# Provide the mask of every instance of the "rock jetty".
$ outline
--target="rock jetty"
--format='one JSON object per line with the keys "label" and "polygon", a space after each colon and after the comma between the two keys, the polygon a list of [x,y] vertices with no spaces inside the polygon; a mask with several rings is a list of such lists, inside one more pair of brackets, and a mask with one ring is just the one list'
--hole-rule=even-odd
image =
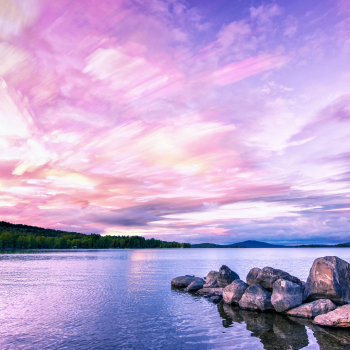
{"label": "rock jetty", "polygon": [[350,327],[350,268],[349,263],[335,256],[327,256],[316,259],[313,263],[306,283],[284,271],[270,267],[259,268],[255,267],[250,270],[246,278],[246,282],[240,279],[239,275],[224,264],[218,271],[210,271],[204,279],[189,275],[174,278],[171,282],[172,288],[185,288],[184,291],[195,292],[199,295],[211,298],[213,302],[218,303],[222,300],[224,304],[236,306],[243,310],[264,312],[273,311],[295,317],[314,319],[313,323],[318,326],[341,327]]}

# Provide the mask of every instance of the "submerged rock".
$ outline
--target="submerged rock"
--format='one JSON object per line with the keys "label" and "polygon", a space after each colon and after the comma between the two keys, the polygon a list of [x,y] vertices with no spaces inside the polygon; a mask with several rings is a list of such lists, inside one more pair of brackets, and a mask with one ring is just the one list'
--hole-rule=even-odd
{"label": "submerged rock", "polygon": [[320,315],[325,314],[336,309],[336,306],[331,300],[327,299],[322,299],[301,305],[288,311],[287,310],[287,314],[291,316],[309,318],[313,318]]}
{"label": "submerged rock", "polygon": [[215,271],[210,271],[205,279],[205,285],[202,287],[207,288],[215,288],[219,287],[218,280],[219,272]]}
{"label": "submerged rock", "polygon": [[315,317],[313,323],[318,325],[334,327],[350,327],[350,305],[344,305],[328,313]]}
{"label": "submerged rock", "polygon": [[286,272],[282,270],[276,269],[269,267],[264,267],[258,274],[258,275],[256,279],[257,283],[259,284],[266,289],[270,291],[272,291],[274,282],[278,280],[279,279],[284,279],[284,280],[292,282],[299,285],[300,286],[302,286],[302,283],[297,277],[293,276]]}
{"label": "submerged rock", "polygon": [[348,303],[350,296],[350,270],[349,263],[335,256],[327,256],[316,259],[313,264],[309,274],[305,289],[305,294],[307,294],[310,301],[321,299],[330,299],[335,303],[341,305]]}
{"label": "submerged rock", "polygon": [[250,287],[250,285],[258,284],[257,279],[257,277],[261,269],[257,268],[252,268],[249,272],[246,278],[247,283]]}
{"label": "submerged rock", "polygon": [[229,268],[225,265],[224,265],[220,267],[218,279],[218,284],[220,288],[223,288],[232,283],[234,280],[239,279],[240,279],[237,273],[236,273]]}
{"label": "submerged rock", "polygon": [[185,275],[187,276],[180,276],[175,278],[171,280],[171,284],[173,287],[180,288],[184,288],[188,287],[191,283],[195,281],[202,280],[202,279],[198,277],[191,276]]}
{"label": "submerged rock", "polygon": [[274,310],[273,306],[271,303],[271,292],[265,289],[260,285],[256,284],[251,286],[247,288],[242,297],[239,303],[239,305],[242,309],[257,310],[263,311],[268,310]]}
{"label": "submerged rock", "polygon": [[185,290],[186,291],[196,291],[203,288],[205,281],[204,280],[200,278],[196,278]]}
{"label": "submerged rock", "polygon": [[225,287],[223,291],[223,299],[225,303],[230,304],[235,303],[239,303],[239,302],[248,286],[244,281],[240,280],[234,280],[231,284]]}
{"label": "submerged rock", "polygon": [[301,286],[292,282],[282,279],[278,279],[273,285],[273,292],[271,298],[271,302],[273,306],[277,312],[283,312],[294,307],[298,306],[302,304],[303,294],[303,290]]}
{"label": "submerged rock", "polygon": [[198,289],[197,294],[201,295],[214,296],[222,296],[224,288],[203,288],[199,290]]}

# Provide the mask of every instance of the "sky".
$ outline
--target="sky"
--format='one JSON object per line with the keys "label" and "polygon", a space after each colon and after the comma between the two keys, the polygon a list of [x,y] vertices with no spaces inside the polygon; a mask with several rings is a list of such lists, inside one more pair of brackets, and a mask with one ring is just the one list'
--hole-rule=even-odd
{"label": "sky", "polygon": [[274,1],[234,0],[0,0],[0,220],[61,230],[108,235],[137,235],[178,242],[227,244],[249,240],[286,244],[327,243],[350,242],[350,2],[346,0],[278,0]]}

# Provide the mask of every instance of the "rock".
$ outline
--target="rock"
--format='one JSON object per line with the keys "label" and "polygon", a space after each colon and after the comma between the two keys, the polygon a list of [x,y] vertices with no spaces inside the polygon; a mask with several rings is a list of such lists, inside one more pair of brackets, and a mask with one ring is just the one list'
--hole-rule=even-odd
{"label": "rock", "polygon": [[174,287],[179,288],[183,288],[187,287],[193,282],[197,280],[202,280],[202,279],[198,277],[191,276],[185,275],[187,276],[180,276],[175,278],[171,280],[171,285]]}
{"label": "rock", "polygon": [[263,311],[268,310],[274,310],[274,309],[271,303],[271,293],[265,289],[260,285],[255,284],[247,288],[239,302],[239,306],[243,309],[255,310],[259,310]]}
{"label": "rock", "polygon": [[273,285],[273,292],[271,298],[271,302],[273,306],[277,312],[283,312],[299,305],[302,304],[303,294],[303,290],[301,286],[292,282],[282,279],[278,279]]}
{"label": "rock", "polygon": [[257,277],[261,269],[257,268],[252,268],[249,272],[246,278],[247,283],[250,287],[250,285],[258,284],[257,281]]}
{"label": "rock", "polygon": [[205,279],[206,281],[204,286],[202,287],[207,288],[215,288],[219,287],[218,282],[218,280],[219,272],[215,271],[210,271]]}
{"label": "rock", "polygon": [[229,268],[225,265],[224,265],[220,267],[218,279],[218,284],[220,288],[223,288],[232,283],[234,280],[239,279],[240,279],[237,273],[236,273]]}
{"label": "rock", "polygon": [[315,260],[310,271],[305,288],[305,294],[307,294],[310,301],[321,299],[330,299],[335,303],[341,305],[348,303],[350,296],[350,270],[349,263],[335,256],[326,256]]}
{"label": "rock", "polygon": [[244,281],[237,279],[239,280],[234,280],[231,284],[225,287],[223,291],[223,299],[225,303],[230,304],[235,303],[239,303],[239,302],[248,286]]}
{"label": "rock", "polygon": [[334,310],[336,306],[331,300],[325,299],[320,299],[309,303],[303,304],[298,307],[292,309],[288,311],[287,312],[288,315],[297,317],[312,318],[316,317],[316,316],[324,314]]}
{"label": "rock", "polygon": [[325,326],[336,327],[350,327],[350,305],[346,305],[339,307],[332,311],[328,313],[321,315],[317,316],[313,321],[314,324]]}
{"label": "rock", "polygon": [[211,301],[216,304],[217,304],[221,301],[221,297],[219,296],[214,296],[210,297]]}
{"label": "rock", "polygon": [[224,288],[203,288],[199,290],[198,289],[197,294],[201,295],[218,296],[222,296]]}
{"label": "rock", "polygon": [[196,278],[185,290],[186,291],[196,291],[203,288],[205,281],[204,280],[200,278]]}
{"label": "rock", "polygon": [[269,267],[264,267],[258,274],[257,279],[256,277],[257,284],[259,284],[266,289],[270,291],[272,291],[274,282],[279,279],[283,279],[297,284],[302,287],[302,283],[298,278],[291,275],[284,271],[277,269],[276,269]]}

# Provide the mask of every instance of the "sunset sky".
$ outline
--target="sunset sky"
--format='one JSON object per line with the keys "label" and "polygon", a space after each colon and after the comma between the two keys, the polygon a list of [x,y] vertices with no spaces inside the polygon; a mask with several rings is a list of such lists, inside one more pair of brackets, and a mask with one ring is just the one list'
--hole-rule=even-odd
{"label": "sunset sky", "polygon": [[0,220],[76,232],[116,235],[138,235],[172,241],[196,243],[207,242],[227,244],[249,239],[288,244],[350,242],[350,2],[346,0],[279,0],[273,1],[229,0],[0,0]]}

